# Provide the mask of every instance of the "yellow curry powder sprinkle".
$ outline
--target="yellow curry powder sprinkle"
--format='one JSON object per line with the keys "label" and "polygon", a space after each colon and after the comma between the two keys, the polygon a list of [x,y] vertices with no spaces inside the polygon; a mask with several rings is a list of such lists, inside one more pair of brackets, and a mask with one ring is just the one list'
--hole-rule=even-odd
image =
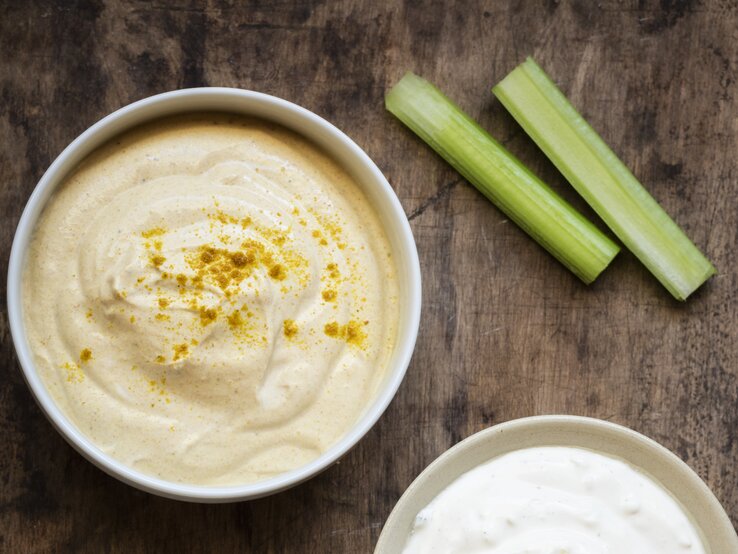
{"label": "yellow curry powder sprinkle", "polygon": [[251,225],[252,221],[250,217],[245,217],[240,219],[221,210],[218,210],[213,213],[208,214],[208,218],[212,221],[216,221],[224,225],[228,224],[235,225],[239,225],[245,229]]}
{"label": "yellow curry powder sprinkle", "polygon": [[368,324],[368,320],[362,323],[355,320],[350,320],[346,325],[340,325],[335,321],[329,322],[324,327],[324,332],[328,337],[339,339],[358,347],[363,347],[366,339],[367,335],[363,327]]}
{"label": "yellow curry powder sprinkle", "polygon": [[150,261],[154,267],[159,268],[166,260],[167,259],[163,256],[158,254],[154,255],[151,255],[149,259],[150,259]]}
{"label": "yellow curry powder sprinkle", "polygon": [[151,379],[147,379],[148,389],[149,392],[155,394],[160,397],[159,401],[164,400],[166,404],[169,404],[171,401],[165,387],[167,382],[166,373],[164,373],[159,380]]}
{"label": "yellow curry powder sprinkle", "polygon": [[333,321],[325,324],[324,328],[324,332],[327,336],[332,337],[338,337],[340,333],[340,327],[337,322]]}
{"label": "yellow curry powder sprinkle", "polygon": [[[241,268],[247,265],[252,265],[255,261],[255,256],[253,252],[234,252],[230,257],[231,261],[236,268]],[[238,271],[234,269],[232,274]]]}
{"label": "yellow curry powder sprinkle", "polygon": [[356,321],[352,320],[345,327],[346,337],[346,341],[350,343],[358,346],[362,346],[365,339],[366,339],[367,335],[363,328],[368,322],[361,323]]}
{"label": "yellow curry powder sprinkle", "polygon": [[162,235],[166,233],[165,229],[161,227],[154,227],[141,233],[141,236],[146,239]]}
{"label": "yellow curry powder sprinkle", "polygon": [[213,220],[216,220],[223,224],[237,224],[239,220],[235,217],[222,211],[218,210],[214,214],[210,214],[208,217]]}
{"label": "yellow curry powder sprinkle", "polygon": [[218,312],[215,308],[211,308],[199,307],[200,322],[202,326],[206,326],[214,322],[217,318]]}
{"label": "yellow curry powder sprinkle", "polygon": [[196,274],[192,281],[197,288],[202,287],[204,281],[226,292],[229,287],[236,286],[251,274],[259,259],[259,252],[251,241],[244,244],[244,251],[233,251],[206,245],[200,247],[197,251],[186,256],[186,260],[190,268],[194,270]]}
{"label": "yellow curry powder sprinkle", "polygon": [[227,322],[230,328],[234,333],[242,329],[245,324],[245,320],[242,318],[240,310],[236,310],[227,316]]}
{"label": "yellow curry powder sprinkle", "polygon": [[72,383],[80,383],[85,380],[85,375],[80,366],[75,363],[71,363],[67,362],[62,367],[66,370],[67,374],[66,381]]}
{"label": "yellow curry powder sprinkle", "polygon": [[335,301],[337,297],[337,293],[335,290],[331,289],[327,289],[327,290],[322,291],[322,296],[325,301]]}
{"label": "yellow curry powder sprinkle", "polygon": [[173,357],[173,361],[177,361],[181,358],[185,357],[189,355],[189,345],[186,343],[182,343],[177,345],[174,345],[173,350],[174,354]]}
{"label": "yellow curry powder sprinkle", "polygon": [[273,264],[270,268],[268,273],[270,277],[276,280],[282,281],[287,277],[286,270],[283,265],[279,264]]}
{"label": "yellow curry powder sprinkle", "polygon": [[[195,321],[203,328],[217,321],[222,316],[233,333],[243,340],[267,340],[260,332],[257,336],[252,333],[256,329],[255,315],[246,307],[224,313],[225,306],[208,307],[203,305],[204,295],[219,290],[232,304],[239,293],[239,287],[258,270],[264,271],[267,277],[276,281],[286,281],[279,290],[285,295],[295,286],[306,286],[309,281],[308,262],[299,252],[290,249],[287,245],[291,235],[289,229],[265,227],[254,223],[250,217],[240,218],[218,209],[210,213],[203,209],[210,222],[210,229],[227,246],[221,247],[215,244],[205,244],[193,249],[182,248],[184,260],[190,271],[177,273],[164,271],[162,266],[168,259],[162,255],[163,241],[159,238],[168,231],[162,227],[154,227],[141,233],[150,264],[159,270],[158,279],[175,281],[178,295],[195,315]],[[226,231],[226,226],[238,225],[244,229],[251,228],[258,236],[246,239],[236,246],[238,232]],[[187,357],[190,353],[186,342],[174,346],[173,361]],[[165,310],[172,305],[173,299],[161,296],[161,290],[157,288],[159,310]],[[297,333],[297,326],[289,319],[283,329],[285,336],[290,337]],[[170,315],[160,312],[153,317],[160,321],[170,321]],[[156,363],[163,365],[166,361],[165,355],[156,356]],[[152,294],[154,289],[144,284],[144,288]],[[325,240],[320,231],[316,231],[319,239]],[[191,339],[189,344],[196,345],[198,341]],[[293,282],[286,282],[294,274]],[[253,287],[253,283],[248,282],[248,287]],[[131,315],[131,324],[136,319]],[[136,283],[143,283],[143,278]]]}
{"label": "yellow curry powder sprinkle", "polygon": [[283,323],[283,333],[287,338],[291,338],[295,336],[298,332],[298,327],[294,320],[290,319],[286,319]]}
{"label": "yellow curry powder sprinkle", "polygon": [[81,362],[85,363],[91,360],[92,358],[92,353],[91,349],[87,348],[84,348],[80,353],[79,357]]}

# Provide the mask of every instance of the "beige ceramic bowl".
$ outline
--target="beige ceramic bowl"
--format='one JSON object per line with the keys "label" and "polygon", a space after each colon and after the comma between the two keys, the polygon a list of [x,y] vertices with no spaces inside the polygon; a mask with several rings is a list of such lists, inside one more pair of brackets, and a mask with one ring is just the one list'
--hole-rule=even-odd
{"label": "beige ceramic bowl", "polygon": [[396,554],[402,551],[418,512],[462,474],[491,459],[515,450],[539,446],[564,446],[585,448],[624,460],[656,481],[676,499],[699,531],[707,551],[711,554],[738,554],[738,536],[723,508],[707,486],[681,459],[654,441],[628,428],[596,419],[573,416],[539,416],[515,420],[500,424],[475,434],[445,452],[421,473],[405,492],[386,521],[374,554]]}

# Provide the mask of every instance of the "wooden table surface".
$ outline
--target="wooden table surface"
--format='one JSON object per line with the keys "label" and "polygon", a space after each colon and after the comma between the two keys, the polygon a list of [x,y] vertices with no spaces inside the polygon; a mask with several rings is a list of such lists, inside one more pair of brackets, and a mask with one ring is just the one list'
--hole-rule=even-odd
{"label": "wooden table surface", "polygon": [[[209,85],[253,89],[286,98],[320,114],[351,135],[379,165],[395,189],[409,217],[418,246],[424,279],[422,321],[415,355],[396,399],[365,439],[338,464],[306,484],[270,498],[228,505],[197,505],[165,500],[137,491],[103,474],[71,449],[41,414],[24,382],[12,349],[5,306],[0,314],[0,352],[3,374],[0,386],[0,550],[7,552],[370,552],[393,505],[418,473],[444,450],[473,433],[496,423],[534,414],[566,413],[593,416],[627,425],[654,438],[681,456],[709,485],[738,524],[738,118],[738,8],[734,1],[617,1],[423,2],[216,2],[122,2],[104,1],[5,2],[0,3],[0,251],[3,297],[7,259],[14,230],[26,200],[48,165],[73,138],[109,112],[148,95],[179,88]],[[437,83],[548,183],[601,225],[491,94],[490,88],[528,55],[533,55],[714,264],[720,273],[683,305],[673,300],[632,255],[624,251],[593,286],[582,285],[383,109],[383,93],[410,69]]]}

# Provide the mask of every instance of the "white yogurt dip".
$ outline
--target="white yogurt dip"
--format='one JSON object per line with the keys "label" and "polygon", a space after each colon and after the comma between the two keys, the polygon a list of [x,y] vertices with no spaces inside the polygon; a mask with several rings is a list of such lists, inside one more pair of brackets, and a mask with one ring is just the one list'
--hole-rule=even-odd
{"label": "white yogurt dip", "polygon": [[344,436],[373,399],[393,351],[398,321],[396,274],[390,248],[373,210],[353,180],[333,161],[301,137],[276,126],[253,120],[208,114],[155,122],[127,133],[95,152],[59,187],[38,222],[26,262],[23,285],[24,322],[40,376],[59,407],[103,451],[135,469],[171,481],[205,485],[235,485],[264,479],[310,462]]}
{"label": "white yogurt dip", "polygon": [[676,501],[658,484],[626,463],[589,450],[566,447],[537,447],[515,451],[491,460],[465,473],[444,490],[418,514],[403,552],[407,554],[417,553],[514,554],[704,554],[705,550],[698,533]]}

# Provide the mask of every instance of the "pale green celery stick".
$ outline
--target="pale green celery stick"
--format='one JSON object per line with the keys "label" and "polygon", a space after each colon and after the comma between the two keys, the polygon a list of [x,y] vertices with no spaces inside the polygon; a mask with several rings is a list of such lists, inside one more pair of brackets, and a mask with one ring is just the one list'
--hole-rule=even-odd
{"label": "pale green celery stick", "polygon": [[591,283],[607,266],[619,250],[618,246],[543,183],[457,106],[430,83],[411,73],[407,73],[385,98],[386,108],[407,125],[509,217],[585,283]]}
{"label": "pale green celery stick", "polygon": [[492,90],[507,109],[579,193],[622,241],[678,300],[684,300],[717,271],[713,266],[660,206],[570,103],[547,75],[532,59],[528,58],[496,86]]}

